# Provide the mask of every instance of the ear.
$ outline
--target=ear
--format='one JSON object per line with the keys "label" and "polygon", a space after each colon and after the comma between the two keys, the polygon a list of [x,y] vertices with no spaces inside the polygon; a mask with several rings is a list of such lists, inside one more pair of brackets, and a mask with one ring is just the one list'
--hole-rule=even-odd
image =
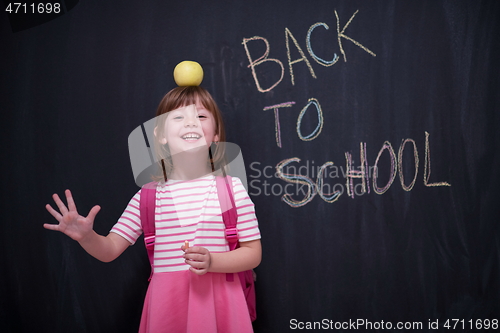
{"label": "ear", "polygon": [[218,142],[219,141],[219,137],[218,134],[216,134],[213,139],[215,141],[213,142]]}
{"label": "ear", "polygon": [[[164,136],[163,138],[159,138],[158,140],[161,144],[165,145],[167,142],[166,138]],[[154,134],[156,138],[157,136],[157,127],[154,128]]]}

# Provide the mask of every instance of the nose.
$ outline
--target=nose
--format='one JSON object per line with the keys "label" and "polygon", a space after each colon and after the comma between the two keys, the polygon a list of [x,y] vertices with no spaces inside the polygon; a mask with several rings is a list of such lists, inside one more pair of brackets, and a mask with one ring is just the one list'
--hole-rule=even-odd
{"label": "nose", "polygon": [[186,116],[184,126],[187,127],[197,127],[197,121],[198,121],[196,116],[192,114],[190,114]]}

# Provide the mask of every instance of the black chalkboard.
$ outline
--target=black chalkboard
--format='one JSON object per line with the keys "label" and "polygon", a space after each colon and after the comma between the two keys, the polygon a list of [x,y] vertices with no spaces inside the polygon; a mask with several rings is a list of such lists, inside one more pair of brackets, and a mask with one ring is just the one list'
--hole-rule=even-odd
{"label": "black chalkboard", "polygon": [[133,129],[152,118],[162,96],[175,86],[171,71],[182,60],[197,60],[206,71],[202,86],[211,92],[224,113],[228,141],[239,144],[245,163],[249,192],[255,204],[262,235],[263,261],[256,270],[258,318],[254,325],[255,332],[282,332],[302,328],[373,331],[402,331],[402,327],[417,331],[498,329],[500,317],[500,207],[496,190],[499,185],[500,2],[496,1],[183,1],[120,1],[81,1],[47,23],[15,28],[6,12],[0,13],[1,73],[0,79],[2,182],[0,237],[1,294],[0,325],[1,332],[135,332],[138,327],[150,267],[141,242],[107,265],[92,258],[73,240],[41,227],[53,219],[44,209],[52,194],[71,189],[82,215],[97,203],[102,206],[94,227],[99,234],[107,234],[137,189],[131,170],[126,139]]}

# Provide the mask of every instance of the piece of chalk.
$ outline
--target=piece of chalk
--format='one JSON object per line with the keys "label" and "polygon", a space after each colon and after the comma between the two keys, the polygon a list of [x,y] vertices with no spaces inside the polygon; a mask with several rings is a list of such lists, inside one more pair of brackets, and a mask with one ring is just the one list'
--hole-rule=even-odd
{"label": "piece of chalk", "polygon": [[186,239],[185,241],[185,245],[184,243],[185,249],[189,248],[189,243]]}

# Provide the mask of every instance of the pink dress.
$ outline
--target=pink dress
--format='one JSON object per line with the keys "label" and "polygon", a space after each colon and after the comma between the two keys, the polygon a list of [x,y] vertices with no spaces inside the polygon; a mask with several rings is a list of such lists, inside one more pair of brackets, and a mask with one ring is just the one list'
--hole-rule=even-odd
{"label": "pink dress", "polygon": [[[237,274],[234,274],[234,281],[227,282],[225,273],[210,273],[200,276],[190,271],[183,258],[183,251],[179,249],[186,239],[192,246],[203,246],[212,253],[229,251],[225,235],[225,227],[222,219],[214,176],[208,176],[199,179],[187,181],[169,181],[165,184],[158,185],[156,197],[155,222],[156,236],[153,267],[154,272],[145,299],[139,332],[160,333],[164,332],[213,333],[236,332],[240,333],[253,332],[252,326],[245,298]],[[233,177],[233,188],[238,217],[237,225],[240,242],[260,239],[260,233],[253,205],[245,189],[238,178]],[[140,190],[132,199],[122,215],[110,232],[118,233],[133,245],[142,232],[139,210]]]}
{"label": "pink dress", "polygon": [[233,282],[226,282],[226,273],[210,273],[200,276],[187,270],[178,272],[160,273],[153,274],[146,297],[139,332],[144,333],[174,332],[207,333],[253,332],[251,321],[237,273]]}

